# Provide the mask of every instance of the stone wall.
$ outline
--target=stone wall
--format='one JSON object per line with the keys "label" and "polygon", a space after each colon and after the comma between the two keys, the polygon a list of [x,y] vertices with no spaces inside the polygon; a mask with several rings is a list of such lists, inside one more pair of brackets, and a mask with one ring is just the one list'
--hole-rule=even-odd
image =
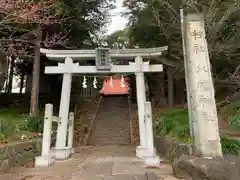
{"label": "stone wall", "polygon": [[0,148],[0,171],[5,171],[13,167],[19,167],[24,166],[30,164],[34,161],[35,157],[39,155],[40,154],[41,146],[41,141],[39,140],[33,140],[31,141],[25,142],[13,143],[5,145],[1,145]]}
{"label": "stone wall", "polygon": [[172,167],[174,176],[179,179],[183,179],[204,180],[238,180],[240,176],[240,160],[239,156],[224,156],[224,158],[215,158],[211,159],[200,157],[195,156],[196,152],[194,145],[185,143],[180,143],[169,139],[169,138],[163,136],[154,137],[155,145],[158,152],[164,156],[169,160],[174,161]]}
{"label": "stone wall", "polygon": [[174,141],[164,136],[156,136],[158,137],[154,137],[154,140],[155,146],[158,152],[159,153],[165,157],[169,160],[174,161],[174,160],[179,158],[182,155],[193,155],[195,154],[195,150],[194,145],[189,143],[190,144],[184,143],[180,143],[176,141]]}
{"label": "stone wall", "polygon": [[[40,155],[41,153],[41,147],[42,143],[41,139],[33,139],[35,140],[31,140],[23,142],[12,143],[4,145],[0,145],[0,172],[4,172],[8,170],[9,168],[25,166],[30,166],[31,168],[34,164],[35,157]],[[53,138],[52,139],[51,147],[54,147],[55,145],[56,140],[57,139]]]}

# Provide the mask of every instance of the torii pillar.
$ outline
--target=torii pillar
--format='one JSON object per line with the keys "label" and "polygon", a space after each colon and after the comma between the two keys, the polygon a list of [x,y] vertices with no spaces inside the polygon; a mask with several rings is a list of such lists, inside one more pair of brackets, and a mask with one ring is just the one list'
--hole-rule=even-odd
{"label": "torii pillar", "polygon": [[[147,141],[146,130],[145,117],[144,119],[145,113],[144,114],[145,108],[146,96],[145,85],[145,81],[144,72],[140,69],[142,69],[142,64],[144,63],[142,57],[139,56],[135,58],[135,62],[136,70],[135,74],[136,78],[137,99],[138,110],[139,128],[140,140],[140,144],[136,149],[136,153],[137,157],[142,157],[146,155],[147,147]],[[144,64],[148,63],[150,62],[147,62]]]}
{"label": "torii pillar", "polygon": [[50,69],[46,68],[44,73],[50,74],[54,74],[55,72],[56,71],[62,73],[63,75],[62,87],[60,104],[59,115],[60,121],[58,122],[57,135],[56,141],[55,156],[57,160],[64,160],[68,158],[71,153],[72,149],[68,148],[66,143],[67,137],[68,122],[69,116],[70,98],[71,94],[72,74],[73,69],[78,66],[78,63],[73,63],[73,62],[72,58],[68,57],[65,59],[65,63],[59,63],[57,67],[54,69]]}

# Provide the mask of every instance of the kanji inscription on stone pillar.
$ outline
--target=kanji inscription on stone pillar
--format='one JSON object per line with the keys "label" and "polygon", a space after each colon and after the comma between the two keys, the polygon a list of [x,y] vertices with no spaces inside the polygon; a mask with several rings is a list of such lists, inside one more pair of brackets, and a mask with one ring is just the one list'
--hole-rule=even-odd
{"label": "kanji inscription on stone pillar", "polygon": [[186,16],[186,45],[188,66],[190,75],[191,87],[192,91],[191,98],[191,105],[193,108],[194,132],[195,136],[195,143],[198,151],[201,155],[205,157],[209,157],[222,156],[222,152],[221,147],[218,126],[218,120],[215,99],[215,95],[211,72],[211,67],[209,59],[208,49],[206,40],[205,36],[204,23],[204,16],[196,14],[190,14]]}

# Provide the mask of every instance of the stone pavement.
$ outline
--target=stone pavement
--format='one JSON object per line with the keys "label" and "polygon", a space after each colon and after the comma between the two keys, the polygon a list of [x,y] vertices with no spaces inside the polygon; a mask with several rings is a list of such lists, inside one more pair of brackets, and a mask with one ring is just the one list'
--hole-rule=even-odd
{"label": "stone pavement", "polygon": [[[159,168],[149,168],[145,167],[143,163],[139,159],[135,157],[135,147],[125,146],[105,146],[93,147],[89,146],[85,147],[78,148],[72,158],[66,161],[58,162],[52,167],[39,169],[33,168],[29,169],[23,168],[16,169],[9,173],[8,174],[0,175],[0,179],[9,180],[178,180],[172,176],[172,169],[170,164],[163,162]],[[153,172],[159,178],[154,178]]]}

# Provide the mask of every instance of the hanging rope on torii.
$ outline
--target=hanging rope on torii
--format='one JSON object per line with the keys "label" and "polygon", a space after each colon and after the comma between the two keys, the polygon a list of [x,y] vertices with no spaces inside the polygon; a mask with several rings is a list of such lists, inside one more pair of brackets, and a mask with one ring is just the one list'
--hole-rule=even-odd
{"label": "hanging rope on torii", "polygon": [[[118,95],[129,94],[129,89],[127,81],[127,78],[124,78],[123,74],[120,78],[120,76],[109,76],[105,78],[101,89],[100,92],[100,94],[105,95]],[[87,84],[87,80],[86,76],[83,76],[82,87],[86,89],[88,87]],[[96,89],[98,88],[97,83],[98,85],[97,77],[95,76],[93,81],[92,84],[93,88]]]}
{"label": "hanging rope on torii", "polygon": [[[146,102],[145,86],[144,73],[151,72],[162,72],[163,68],[161,64],[150,65],[148,61],[143,63],[143,58],[161,57],[163,51],[167,50],[167,47],[159,47],[161,48],[137,49],[130,49],[118,50],[99,48],[95,50],[53,50],[41,49],[41,52],[45,54],[49,58],[55,60],[65,60],[65,63],[58,63],[58,66],[48,66],[44,69],[46,74],[63,74],[63,79],[59,115],[60,120],[58,124],[56,143],[55,156],[56,159],[67,159],[69,155],[66,152],[68,148],[66,146],[66,141],[68,122],[68,118],[70,101],[72,78],[72,74],[81,74],[84,76],[87,74],[115,74],[134,73],[136,77],[137,98],[139,122],[140,140],[140,144],[136,149],[136,156],[144,158],[146,164],[150,165],[157,164],[160,162],[159,158],[154,151],[152,127],[145,122],[149,119],[151,113]],[[126,77],[124,80],[123,75],[118,78],[111,76],[105,79],[102,90],[103,93],[116,93],[120,88],[124,89],[121,93],[126,93],[128,86]],[[131,60],[135,59],[135,62],[131,62],[127,65],[115,65],[111,63],[111,59],[124,59]],[[95,66],[80,66],[79,63],[73,62],[73,60],[84,60],[95,59]],[[87,88],[87,80],[85,76],[82,83],[83,88]],[[98,83],[95,77],[93,83],[94,88],[97,88]],[[116,89],[113,87],[119,87]]]}

